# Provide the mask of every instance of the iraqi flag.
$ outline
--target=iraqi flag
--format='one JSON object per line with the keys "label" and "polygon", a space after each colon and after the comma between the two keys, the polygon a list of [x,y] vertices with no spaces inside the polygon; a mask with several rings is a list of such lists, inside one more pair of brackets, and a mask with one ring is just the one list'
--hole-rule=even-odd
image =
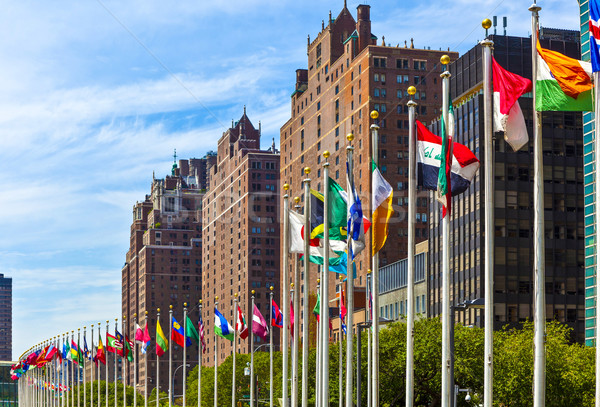
{"label": "iraqi flag", "polygon": [[525,93],[532,91],[532,82],[528,79],[504,70],[492,56],[494,112],[493,120],[495,132],[504,132],[506,142],[510,144],[514,151],[518,151],[522,147],[528,143],[528,134],[523,114],[517,99]]}
{"label": "iraqi flag", "polygon": [[[417,120],[417,161],[418,185],[433,191],[437,190],[439,172],[442,153],[442,141],[440,137],[430,132],[421,122]],[[480,165],[479,161],[475,155],[464,145],[457,143],[453,143],[453,156],[451,168],[451,195],[454,196],[463,192],[469,187],[472,180]]]}

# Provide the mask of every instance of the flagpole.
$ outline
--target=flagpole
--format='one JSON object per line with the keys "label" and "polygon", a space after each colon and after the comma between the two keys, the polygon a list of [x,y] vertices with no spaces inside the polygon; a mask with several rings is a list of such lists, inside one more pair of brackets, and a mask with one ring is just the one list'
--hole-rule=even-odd
{"label": "flagpole", "polygon": [[[372,407],[372,382],[371,378],[372,372],[372,320],[371,316],[372,314],[370,298],[371,294],[372,286],[372,278],[371,271],[369,268],[367,271],[367,288],[366,293],[367,297],[366,299],[367,317],[366,319],[370,322],[369,327],[367,330],[368,335],[367,338],[368,342],[367,363],[367,407]],[[359,377],[358,380],[362,380]]]}
{"label": "flagpole", "polygon": [[[320,379],[321,375],[321,369],[320,367],[322,363],[321,344],[321,323],[322,319],[321,318],[317,321],[316,338],[317,336],[316,345],[316,370],[315,375],[316,379],[315,384],[315,394],[316,392],[315,402],[317,407],[320,407],[321,403],[321,393],[322,383]],[[317,289],[319,304],[319,313],[321,313],[321,308],[320,303],[322,300],[322,293],[320,281],[321,281],[319,277],[317,280]],[[317,266],[319,270],[321,266]],[[320,275],[320,270],[318,271],[319,275]]]}
{"label": "flagpole", "polygon": [[[593,76],[595,97],[595,109],[594,113],[595,129],[595,139],[594,144],[596,161],[600,155],[600,72],[593,72]],[[596,375],[595,406],[600,407],[600,322],[598,318],[598,314],[596,314],[596,336],[595,340],[596,346],[596,364],[595,369]],[[599,228],[598,223],[600,219],[600,169],[595,171],[595,187],[596,227],[596,239],[598,239],[598,232]],[[597,247],[596,252],[596,312],[598,312],[598,293],[600,293],[600,275],[598,272],[600,264],[600,251]]]}
{"label": "flagpole", "polygon": [[[106,360],[105,367],[105,407],[108,407],[108,381],[109,377],[108,372],[108,351],[105,351],[105,356]],[[109,320],[107,320],[106,323],[106,339],[108,339],[109,324]]]}
{"label": "flagpole", "polygon": [[[270,325],[271,329],[269,334],[270,356],[270,386],[269,384],[270,392],[270,401],[269,406],[273,407],[274,388],[273,377],[274,376],[273,371],[273,335],[274,331],[273,322],[273,309],[272,311],[273,303],[273,291],[274,287],[270,285],[271,314],[270,312]],[[287,377],[283,374],[283,382],[287,382]],[[288,396],[284,393],[282,398],[286,398]],[[287,347],[287,343],[285,343],[285,347]],[[287,276],[285,276],[285,277],[287,281]]]}
{"label": "flagpole", "polygon": [[[94,369],[93,362],[94,361],[90,360],[90,371],[91,369],[90,376],[90,407],[94,407],[94,402],[93,398],[94,394],[94,388],[93,384],[94,380]],[[90,335],[91,333],[91,342],[90,357],[93,357],[93,352],[94,344],[93,340],[94,336],[94,324],[91,324]]]}
{"label": "flagpole", "polygon": [[[303,282],[304,294],[303,309],[302,313],[303,317],[302,336],[302,394],[301,407],[308,407],[308,396],[309,340],[309,326],[310,270],[309,262],[310,244],[310,235],[311,231],[310,224],[310,178],[308,178],[311,171],[309,167],[305,167],[304,172],[306,176],[304,180],[304,214],[305,218],[304,229],[305,233],[304,244],[304,275]],[[301,288],[297,287],[298,292],[301,292]]]}
{"label": "flagpole", "polygon": [[[146,343],[144,343],[145,350],[144,353],[144,407],[148,407],[148,353],[148,349]],[[145,327],[144,332],[146,332],[148,324],[148,311],[145,311],[145,317],[144,319],[145,323]]]}
{"label": "flagpole", "polygon": [[169,376],[168,399],[169,397],[168,406],[172,407],[172,399],[173,395],[172,382],[172,349],[174,345],[172,339],[173,312],[173,307],[171,304],[169,307],[169,340],[171,340],[171,346],[169,346]]}
{"label": "flagpole", "polygon": [[343,279],[343,275],[340,275],[339,286],[338,284],[339,290],[338,289],[339,295],[338,306],[340,317],[339,333],[338,344],[338,389],[338,406],[341,407],[344,405],[344,400],[343,369],[343,340],[342,319],[341,315],[342,301]]}
{"label": "flagpole", "polygon": [[[299,309],[300,286],[299,258],[297,254],[294,254],[294,281],[292,289],[292,301],[294,313],[293,332],[292,370],[292,400],[291,407],[298,407],[298,391],[299,379],[298,375],[299,367],[299,344],[300,338]],[[300,200],[299,196],[294,198],[296,212],[300,213]],[[295,296],[293,293],[294,286],[296,289]]]}
{"label": "flagpole", "polygon": [[[159,407],[160,383],[159,378],[160,369],[159,368],[159,356],[157,351],[156,353],[156,381],[155,385],[156,391],[156,407]],[[158,327],[160,316],[160,308],[157,308],[157,315],[156,324]],[[156,341],[158,345],[158,335],[156,335]]]}
{"label": "flagpole", "polygon": [[[117,379],[117,350],[115,346],[114,361],[114,406],[117,407],[118,392]],[[115,318],[115,336],[118,329],[118,318]]]}
{"label": "flagpole", "polygon": [[[283,202],[283,253],[282,261],[283,277],[283,283],[280,288],[283,317],[283,328],[282,337],[280,342],[282,345],[280,349],[282,354],[282,398],[283,400],[282,407],[288,407],[288,399],[289,355],[288,357],[289,335],[288,328],[290,327],[289,304],[288,294],[289,292],[289,206],[289,197],[288,192],[290,185],[286,183],[283,186],[284,191]],[[271,383],[271,389],[274,387]]]}
{"label": "flagpole", "polygon": [[183,388],[183,407],[186,407],[186,380],[187,350],[187,302],[184,302],[183,317],[184,338],[183,355],[183,366],[182,370],[183,382],[182,384]]}
{"label": "flagpole", "polygon": [[539,12],[541,8],[535,3],[528,8],[532,15],[532,67],[533,101],[534,112],[533,116],[534,144],[534,251],[535,260],[534,277],[534,378],[533,386],[534,394],[533,400],[535,407],[543,407],[545,403],[545,349],[544,345],[545,327],[545,267],[544,216],[543,152],[542,141],[542,120],[541,113],[535,110],[537,95],[535,84],[537,79],[537,53],[536,49]]}
{"label": "flagpole", "polygon": [[[78,358],[77,369],[77,406],[80,407],[80,375],[81,377],[80,366],[81,360],[80,356],[81,352],[80,345],[80,339],[81,335],[80,328],[78,328],[78,336],[77,349],[78,353],[77,358]],[[85,377],[85,369],[84,371],[84,379]],[[84,393],[84,399],[85,397],[85,391]]]}
{"label": "flagpole", "polygon": [[[217,393],[217,380],[218,358],[218,334],[217,336],[215,332],[215,341],[214,362],[214,387],[213,391],[214,403],[214,407],[218,407],[217,404],[218,400]],[[218,304],[218,296],[216,296],[215,299],[215,312],[216,312]]]}
{"label": "flagpole", "polygon": [[322,276],[321,317],[321,336],[322,346],[321,350],[322,370],[321,382],[322,384],[321,401],[321,406],[326,406],[329,402],[329,307],[329,249],[330,245],[329,240],[329,208],[330,204],[329,189],[329,166],[328,159],[330,155],[329,151],[324,151],[322,156],[326,159],[323,165],[324,213],[324,236],[323,240],[324,262],[322,269]]}
{"label": "flagpole", "polygon": [[[449,225],[450,211],[448,210],[442,220],[442,303],[442,360],[441,383],[441,407],[451,407],[451,401],[450,399],[452,383],[450,383],[450,360],[451,356],[450,345],[451,325],[455,321],[450,321],[450,305],[449,296],[450,292],[449,281]],[[447,70],[447,66],[450,61],[448,56],[444,55],[440,60],[445,69],[441,75],[442,79],[442,112],[444,125],[449,133],[449,84],[451,73]],[[446,169],[440,169],[442,172]]]}
{"label": "flagpole", "polygon": [[[379,285],[379,257],[378,253],[373,253],[372,260],[372,272],[373,316],[373,320],[372,327],[373,331],[372,352],[372,370],[371,375],[372,387],[372,406],[379,406]],[[379,126],[375,123],[370,126],[372,139],[372,159],[377,166],[378,164],[378,134]],[[373,120],[377,119],[379,114],[375,109],[370,115]],[[373,204],[373,199],[374,191],[371,191],[371,204]],[[373,238],[372,236],[371,243],[373,250]],[[373,235],[373,231],[370,233]]]}
{"label": "flagpole", "polygon": [[[133,396],[134,402],[134,407],[137,407],[137,352],[137,343],[135,339],[135,334],[134,332],[133,350],[132,348],[133,353],[134,365],[134,377],[133,384],[134,392]],[[134,313],[133,327],[135,331],[137,324],[137,313]]]}
{"label": "flagpole", "polygon": [[[353,407],[353,389],[354,385],[353,378],[353,350],[354,346],[353,323],[354,297],[354,280],[352,250],[352,238],[350,234],[350,230],[348,230],[347,241],[347,273],[346,286],[347,300],[346,331],[346,384],[345,395],[346,407]],[[348,209],[354,202],[353,156],[354,148],[351,144],[355,136],[350,132],[346,137],[348,144],[346,148],[348,171],[348,183],[347,188],[348,204]],[[342,343],[341,340],[343,336],[341,326],[342,322],[340,317],[340,347]],[[340,400],[342,391],[340,389]],[[340,300],[341,298],[341,290],[340,292]]]}
{"label": "flagpole", "polygon": [[[72,382],[71,389],[71,407],[74,407],[75,403],[75,398],[74,389],[75,385],[74,366],[75,364],[72,359],[72,353],[71,349],[69,352],[71,355],[71,384]],[[71,347],[74,342],[74,330],[72,330],[71,333],[71,343],[70,350],[71,348]]]}
{"label": "flagpole", "polygon": [[[494,305],[494,210],[494,155],[492,120],[492,92],[491,63],[493,42],[487,38],[480,42],[483,52],[484,131],[484,185],[485,213],[484,228],[485,232],[484,261],[484,298],[485,302],[484,315],[484,396],[484,407],[492,407],[493,399],[493,331],[494,317],[493,313]],[[482,24],[486,31],[491,25],[491,21],[487,18]]]}
{"label": "flagpole", "polygon": [[[202,358],[202,335],[200,331],[201,327],[200,326],[198,327],[199,331],[198,352],[198,403],[197,407],[200,407],[201,403],[201,380]],[[202,301],[200,298],[199,303],[199,321],[201,320],[202,316]]]}
{"label": "flagpole", "polygon": [[[98,359],[97,370],[97,382],[98,380],[97,387],[98,407],[100,407],[101,400],[100,398],[101,390],[100,386],[101,378],[101,373],[100,362]],[[101,340],[101,322],[98,322],[98,328],[99,340],[98,344],[100,344]],[[106,359],[106,353],[103,348],[103,350],[105,359]],[[98,355],[98,350],[97,353]]]}
{"label": "flagpole", "polygon": [[234,293],[233,312],[232,311],[233,317],[234,327],[233,331],[234,335],[233,346],[232,345],[233,352],[232,357],[233,361],[232,376],[233,376],[232,381],[231,407],[235,407],[236,393],[236,365],[237,341],[238,319],[238,312],[237,307],[238,297],[238,293]]}
{"label": "flagpole", "polygon": [[252,319],[252,323],[250,331],[251,352],[250,379],[250,407],[254,407],[255,403],[254,398],[255,394],[254,367],[254,334],[253,330],[254,318],[255,294],[255,290],[252,290],[251,293],[252,294],[251,299]]}
{"label": "flagpole", "polygon": [[127,354],[127,349],[126,345],[127,339],[126,333],[127,335],[126,314],[123,315],[122,324],[123,337],[122,352],[123,356],[122,361],[122,367],[123,389],[123,407],[127,407],[126,398],[127,400],[126,393],[127,368],[126,364],[128,359]]}
{"label": "flagpole", "polygon": [[415,172],[416,158],[415,121],[415,110],[417,103],[413,100],[413,96],[416,92],[415,86],[410,86],[407,91],[411,98],[407,104],[408,108],[409,128],[409,153],[408,176],[408,242],[407,265],[407,313],[406,318],[407,322],[406,337],[406,407],[412,407],[414,402],[414,305],[415,299],[414,295],[415,243],[416,197],[416,170]]}

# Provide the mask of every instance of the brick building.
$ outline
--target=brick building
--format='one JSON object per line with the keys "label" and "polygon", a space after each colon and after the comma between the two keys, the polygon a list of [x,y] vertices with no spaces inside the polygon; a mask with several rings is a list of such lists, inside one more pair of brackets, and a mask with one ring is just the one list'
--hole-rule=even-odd
{"label": "brick building", "polygon": [[[371,213],[370,196],[372,143],[369,128],[372,123],[369,114],[373,109],[379,111],[379,165],[384,176],[394,188],[394,208],[396,215],[392,220],[387,243],[380,253],[380,266],[385,265],[407,257],[408,161],[408,86],[415,86],[418,117],[425,123],[440,114],[441,98],[440,57],[448,52],[414,48],[413,42],[402,47],[386,45],[383,36],[379,46],[376,37],[371,32],[370,5],[358,5],[356,21],[345,5],[335,20],[331,16],[315,39],[307,43],[308,69],[297,69],[295,89],[291,97],[291,117],[281,128],[281,184],[290,183],[292,196],[302,196],[303,167],[311,167],[311,187],[322,191],[322,152],[329,150],[330,176],[345,188],[346,135],[352,131],[355,137],[353,144],[356,187],[367,215]],[[428,238],[428,194],[418,191],[416,239],[422,241]],[[355,287],[366,285],[366,273],[370,266],[371,251],[369,247],[357,257],[357,277]],[[316,265],[311,270],[312,292],[316,287]],[[292,265],[284,276],[292,276]],[[453,60],[459,56],[455,53],[448,53]],[[332,282],[330,299],[335,288]],[[371,242],[369,233],[366,240]]]}
{"label": "brick building", "polygon": [[[139,326],[146,324],[145,311],[148,311],[149,332],[154,339],[156,330],[156,309],[161,308],[160,324],[167,337],[169,330],[169,306],[173,304],[173,315],[183,326],[183,304],[187,302],[191,320],[198,321],[197,303],[201,297],[202,257],[202,201],[206,184],[206,166],[211,157],[200,159],[181,160],[173,165],[172,174],[162,179],[153,178],[150,194],[146,196],[144,201],[136,203],[133,208],[133,221],[131,228],[130,246],[122,272],[122,309],[127,325],[126,333],[132,339],[135,332],[134,314],[137,314]],[[152,351],[148,358],[149,389],[155,388],[156,356]],[[181,365],[183,358],[182,348],[172,343],[173,349],[173,370]],[[137,389],[142,392],[146,373],[143,363],[138,363]],[[127,385],[133,385],[133,363],[126,363]],[[187,350],[188,362],[197,361],[197,348],[193,346]],[[168,391],[168,374],[162,374],[160,378],[160,391]],[[181,393],[182,379],[181,373],[174,378],[176,396]],[[165,354],[159,361],[162,372],[168,372],[168,358]]]}
{"label": "brick building", "polygon": [[[267,321],[269,320],[269,287],[274,286],[274,298],[279,304],[279,264],[280,231],[278,206],[279,198],[279,154],[274,145],[268,150],[260,150],[261,125],[256,129],[247,116],[245,109],[242,117],[219,138],[216,161],[209,169],[209,186],[203,202],[202,218],[203,222],[203,242],[202,251],[203,273],[202,277],[203,311],[208,349],[203,358],[203,365],[214,365],[214,298],[218,296],[218,310],[234,325],[234,294],[239,294],[239,302],[249,327],[252,321],[251,291],[256,290],[255,301]],[[219,364],[232,353],[232,343],[222,338],[219,342],[218,357]],[[238,353],[249,353],[250,345],[249,339],[243,340],[238,339]],[[275,328],[274,342],[279,342],[279,329]],[[256,347],[261,342],[256,337]]]}

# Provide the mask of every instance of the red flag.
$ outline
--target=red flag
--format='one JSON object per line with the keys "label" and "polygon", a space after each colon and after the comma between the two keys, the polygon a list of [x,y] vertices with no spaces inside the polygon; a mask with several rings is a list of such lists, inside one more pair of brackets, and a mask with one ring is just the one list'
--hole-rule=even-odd
{"label": "red flag", "polygon": [[241,309],[238,304],[237,309],[237,313],[238,315],[236,325],[236,329],[238,332],[241,339],[243,340],[247,338],[249,333],[247,325]]}
{"label": "red flag", "polygon": [[294,332],[294,315],[293,300],[290,300],[290,325],[291,335],[293,338]]}

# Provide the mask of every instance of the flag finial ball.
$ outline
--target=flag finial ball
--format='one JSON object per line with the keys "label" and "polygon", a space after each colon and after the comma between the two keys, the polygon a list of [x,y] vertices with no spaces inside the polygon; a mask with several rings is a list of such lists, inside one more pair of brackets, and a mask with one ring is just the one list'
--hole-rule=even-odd
{"label": "flag finial ball", "polygon": [[219,297],[217,296],[215,296],[215,300],[218,301]]}
{"label": "flag finial ball", "polygon": [[306,167],[304,168],[304,172],[306,175],[310,174],[311,170],[310,167]]}
{"label": "flag finial ball", "polygon": [[157,312],[160,312],[160,308],[157,308]]}
{"label": "flag finial ball", "polygon": [[367,272],[367,274],[371,274],[371,269],[368,269]]}
{"label": "flag finial ball", "polygon": [[294,200],[295,204],[299,204],[300,202],[300,198],[296,196],[295,198],[294,196]]}
{"label": "flag finial ball", "polygon": [[323,156],[325,159],[329,158],[330,154],[330,152],[326,150],[326,151],[323,152]]}
{"label": "flag finial ball", "polygon": [[317,284],[320,284],[320,279],[317,279]]}
{"label": "flag finial ball", "polygon": [[285,191],[289,190],[290,187],[289,184],[285,183],[283,186],[283,188]]}
{"label": "flag finial ball", "polygon": [[274,287],[272,286],[270,286],[270,290],[273,291]]}
{"label": "flag finial ball", "polygon": [[414,86],[410,86],[409,88],[408,86],[407,93],[412,96],[416,94],[416,87]]}
{"label": "flag finial ball", "polygon": [[145,315],[147,316],[148,315],[148,311],[145,311]]}
{"label": "flag finial ball", "polygon": [[173,308],[173,306],[171,305],[169,307],[171,311]]}
{"label": "flag finial ball", "polygon": [[294,283],[290,283],[292,284],[290,285],[293,290],[294,287]]}
{"label": "flag finial ball", "polygon": [[235,293],[234,296],[236,299],[238,297],[238,293]]}
{"label": "flag finial ball", "polygon": [[255,294],[255,290],[252,290],[251,293],[253,296]]}
{"label": "flag finial ball", "polygon": [[184,302],[183,306],[184,304],[184,307],[187,307],[187,302]]}
{"label": "flag finial ball", "polygon": [[372,112],[371,110],[370,117],[373,119],[377,119],[379,116],[379,112],[375,110],[373,110]]}
{"label": "flag finial ball", "polygon": [[348,133],[346,137],[349,142],[352,142],[354,140],[354,136],[353,133]]}
{"label": "flag finial ball", "polygon": [[200,298],[199,303],[200,304],[202,304],[202,300]]}
{"label": "flag finial ball", "polygon": [[135,313],[133,315],[135,319],[137,317],[137,313]]}
{"label": "flag finial ball", "polygon": [[440,62],[444,65],[448,65],[450,62],[450,57],[448,55],[444,55],[440,58]]}
{"label": "flag finial ball", "polygon": [[343,281],[344,277],[341,273],[339,277],[340,281]]}
{"label": "flag finial ball", "polygon": [[491,28],[492,24],[492,21],[489,19],[487,18],[482,21],[482,27],[487,30],[487,29]]}

